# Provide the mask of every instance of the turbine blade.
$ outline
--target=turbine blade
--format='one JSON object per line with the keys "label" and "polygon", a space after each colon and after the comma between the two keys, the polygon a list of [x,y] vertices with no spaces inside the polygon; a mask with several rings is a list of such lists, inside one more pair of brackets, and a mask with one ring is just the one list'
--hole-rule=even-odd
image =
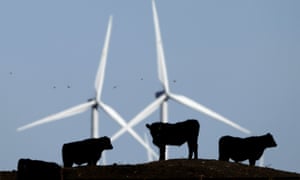
{"label": "turbine blade", "polygon": [[123,127],[118,131],[111,137],[111,141],[115,141],[117,139],[126,132],[127,129],[124,127]]}
{"label": "turbine blade", "polygon": [[[157,155],[148,144],[145,143],[142,139],[132,128],[128,126],[125,120],[113,109],[107,105],[102,102],[98,104],[102,107],[102,108],[108,115],[119,123],[122,127],[122,130],[123,128],[125,133],[126,129],[135,139],[147,149],[147,151],[151,152],[152,155],[156,157],[158,157]],[[114,141],[116,139],[113,135],[112,141]]]}
{"label": "turbine blade", "polygon": [[101,96],[103,83],[104,82],[105,70],[107,57],[109,44],[111,32],[112,24],[112,16],[110,16],[107,31],[105,41],[102,51],[101,59],[99,64],[98,71],[96,76],[95,83],[96,97],[98,101],[100,97]]}
{"label": "turbine blade", "polygon": [[[153,161],[153,157],[150,151],[147,151],[148,162]],[[148,137],[146,133],[144,133],[144,140],[146,144],[150,147],[149,140],[148,142]]]}
{"label": "turbine blade", "polygon": [[112,108],[106,104],[102,102],[100,102],[99,105],[111,118],[117,121],[120,125],[124,127],[128,125],[127,124],[126,121],[122,118],[120,114]]}
{"label": "turbine blade", "polygon": [[138,134],[137,135],[135,131],[130,128],[132,127],[127,126],[123,126],[123,128],[112,136],[111,141],[112,139],[112,143],[114,141],[121,136],[124,132],[128,131],[141,145],[145,147],[148,153],[149,153],[156,158],[158,158],[158,157],[157,153],[153,150],[149,144],[142,140],[142,139]]}
{"label": "turbine blade", "polygon": [[157,55],[158,73],[159,79],[163,86],[165,91],[168,92],[169,92],[169,88],[167,72],[164,53],[162,40],[160,30],[159,21],[157,12],[155,2],[156,1],[152,0],[152,4],[154,23],[155,30],[156,42]]}
{"label": "turbine blade", "polygon": [[167,97],[168,96],[164,94],[164,95],[161,96],[150,104],[143,110],[138,114],[128,123],[129,127],[133,127],[134,126],[146,118],[151,114],[157,109],[159,108],[159,107]]}
{"label": "turbine blade", "polygon": [[87,110],[91,107],[97,103],[94,101],[90,101],[73,107],[63,111],[55,114],[33,122],[31,123],[18,128],[17,131],[22,131],[39,125],[54,121],[71,116],[81,113]]}
{"label": "turbine blade", "polygon": [[143,146],[144,146],[147,151],[148,152],[152,154],[155,158],[158,158],[158,156],[156,152],[151,148],[149,144],[148,144],[134,131],[130,128],[128,128],[128,132]]}
{"label": "turbine blade", "polygon": [[[167,96],[165,95],[163,95],[151,103],[144,109],[138,114],[129,122],[127,126],[130,128],[134,126],[146,118],[156,110],[166,98]],[[117,139],[126,132],[127,129],[124,125],[120,130],[113,135],[111,139],[113,141]]]}
{"label": "turbine blade", "polygon": [[181,95],[169,94],[170,98],[171,98],[180,103],[194,109],[203,113],[215,119],[227,124],[240,131],[244,133],[249,134],[251,133],[248,129],[244,128],[237,124],[222,116],[208,108],[186,97]]}

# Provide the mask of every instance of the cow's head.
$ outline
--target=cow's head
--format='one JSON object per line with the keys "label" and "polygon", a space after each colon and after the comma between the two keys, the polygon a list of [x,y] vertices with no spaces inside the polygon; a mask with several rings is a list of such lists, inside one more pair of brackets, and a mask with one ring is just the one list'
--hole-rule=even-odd
{"label": "cow's head", "polygon": [[99,138],[99,142],[101,146],[102,149],[108,150],[113,149],[113,146],[112,146],[110,138],[106,136]]}
{"label": "cow's head", "polygon": [[153,142],[155,145],[160,146],[162,138],[163,137],[161,137],[163,133],[162,132],[163,128],[162,127],[163,124],[159,122],[155,123],[154,123],[150,125],[151,124],[146,124],[146,126],[150,131],[151,137],[152,135]]}
{"label": "cow's head", "polygon": [[277,145],[272,135],[273,134],[268,133],[263,137],[265,137],[265,141],[263,142],[265,142],[267,147],[276,147]]}

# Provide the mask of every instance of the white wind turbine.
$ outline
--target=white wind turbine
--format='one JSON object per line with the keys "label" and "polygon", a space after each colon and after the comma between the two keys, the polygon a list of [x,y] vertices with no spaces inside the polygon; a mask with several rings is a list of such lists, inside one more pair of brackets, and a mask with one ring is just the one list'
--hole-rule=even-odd
{"label": "white wind turbine", "polygon": [[[112,108],[101,101],[101,95],[104,79],[105,69],[108,49],[110,37],[112,26],[112,15],[109,19],[109,21],[105,41],[102,53],[101,59],[95,81],[95,87],[96,97],[93,99],[91,99],[87,102],[73,107],[58,113],[33,122],[29,124],[23,126],[17,129],[17,131],[21,131],[40,125],[50,122],[78,114],[86,111],[90,108],[92,108],[91,138],[99,138],[99,121],[97,108],[99,107],[103,109],[109,116],[120,124],[125,129],[139,142],[145,147],[147,151],[151,153],[155,157],[157,157],[157,153],[153,151],[151,147],[135,132],[132,128],[128,127],[126,121]],[[112,141],[116,140],[116,138],[111,138]]]}
{"label": "white wind turbine", "polygon": [[[163,91],[156,93],[156,100],[151,103],[131,120],[128,124],[129,129],[130,128],[136,125],[146,118],[161,106],[161,122],[168,122],[167,117],[167,100],[171,99],[177,102],[195,110],[205,114],[234,128],[246,134],[250,134],[250,131],[233,122],[219,114],[208,108],[185,96],[176,94],[170,92],[165,61],[163,46],[161,37],[158,17],[154,0],[152,0],[152,6],[154,22],[156,41],[157,57],[158,69],[158,73],[159,79],[163,87]],[[114,134],[113,138],[117,138],[123,134],[127,129],[123,128],[118,131],[118,132]]]}
{"label": "white wind turbine", "polygon": [[110,107],[102,102],[100,99],[102,91],[103,81],[104,83],[104,77],[106,62],[109,43],[112,25],[112,16],[110,16],[107,31],[104,45],[102,51],[101,60],[99,64],[98,70],[95,81],[95,91],[96,95],[95,98],[89,99],[88,102],[78,105],[53,115],[48,116],[44,118],[18,128],[17,131],[21,131],[40,125],[50,122],[54,121],[71,116],[87,111],[90,107],[92,109],[91,134],[91,138],[95,138],[99,137],[99,127],[98,129],[99,121],[97,108],[100,107],[110,116],[118,122],[122,120],[121,116],[114,110]]}

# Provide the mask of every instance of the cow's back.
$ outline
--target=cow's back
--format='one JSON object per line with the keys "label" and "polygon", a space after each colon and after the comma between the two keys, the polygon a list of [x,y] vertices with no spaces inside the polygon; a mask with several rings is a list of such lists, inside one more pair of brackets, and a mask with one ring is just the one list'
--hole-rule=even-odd
{"label": "cow's back", "polygon": [[165,130],[161,136],[162,137],[164,137],[165,144],[176,145],[181,145],[186,142],[189,141],[194,141],[198,139],[199,131],[200,126],[197,120],[194,120],[190,119],[192,120],[188,120],[181,122],[180,122],[173,124],[164,124],[164,128],[163,129]]}
{"label": "cow's back", "polygon": [[245,160],[245,150],[247,150],[247,147],[244,146],[244,140],[241,138],[229,136],[224,136],[220,138],[219,143],[219,160],[222,160],[229,161],[229,158],[233,159],[235,161],[241,161]]}
{"label": "cow's back", "polygon": [[221,147],[223,149],[234,149],[239,148],[240,145],[244,143],[242,142],[244,142],[242,138],[229,136],[224,136],[220,138],[219,143],[219,147]]}
{"label": "cow's back", "polygon": [[110,139],[108,137],[104,136],[105,137],[97,138],[85,139],[85,140],[68,143],[64,144],[62,148],[62,153],[64,165],[66,167],[71,167],[73,163],[80,165],[86,163],[90,165],[96,164],[96,162],[100,159],[102,151],[106,149],[110,149],[114,148],[112,147]]}
{"label": "cow's back", "polygon": [[237,162],[249,159],[251,165],[254,165],[255,161],[259,159],[262,155],[266,147],[275,147],[276,143],[270,133],[266,135],[260,136],[255,136],[244,138],[235,137],[229,136],[224,136],[220,138],[219,143],[219,160],[224,160],[228,161],[229,159],[230,158]]}
{"label": "cow's back", "polygon": [[63,161],[69,163],[67,162],[72,161],[75,163],[80,165],[81,164],[85,163],[92,158],[96,158],[97,159],[100,155],[99,148],[97,148],[98,144],[97,139],[88,139],[84,140],[75,142],[68,143],[63,145]]}
{"label": "cow's back", "polygon": [[220,138],[219,143],[219,150],[222,151],[232,151],[230,152],[240,151],[244,146],[243,147],[244,142],[242,138],[229,136],[224,136]]}

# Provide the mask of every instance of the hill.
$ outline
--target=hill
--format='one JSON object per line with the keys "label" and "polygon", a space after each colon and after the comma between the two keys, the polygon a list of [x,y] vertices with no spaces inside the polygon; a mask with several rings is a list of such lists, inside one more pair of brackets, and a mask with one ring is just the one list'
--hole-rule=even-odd
{"label": "hill", "polygon": [[[96,167],[87,167],[85,166],[73,168],[63,168],[62,172],[64,180],[87,180],[110,179],[175,179],[197,179],[201,180],[210,179],[264,179],[268,180],[275,179],[300,179],[300,174],[278,170],[270,168],[254,167],[250,167],[246,165],[235,163],[231,163],[214,160],[197,160],[175,159],[174,160],[162,161],[157,161],[143,164],[131,165],[120,165],[116,164]],[[0,175],[0,180],[13,180],[16,176],[16,172],[2,172]]]}

